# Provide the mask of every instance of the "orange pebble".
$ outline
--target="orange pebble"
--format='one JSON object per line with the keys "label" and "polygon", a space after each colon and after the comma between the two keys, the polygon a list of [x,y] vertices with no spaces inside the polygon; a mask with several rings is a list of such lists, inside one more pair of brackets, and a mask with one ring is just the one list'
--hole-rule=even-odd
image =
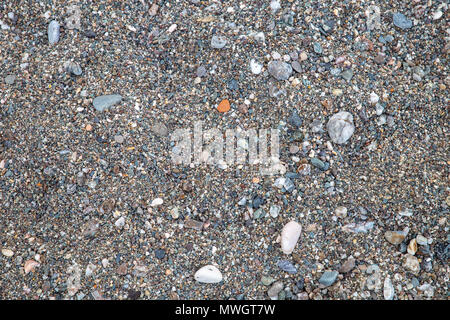
{"label": "orange pebble", "polygon": [[85,128],[86,131],[91,131],[92,130],[92,126],[89,124],[87,124]]}
{"label": "orange pebble", "polygon": [[230,109],[230,103],[228,99],[223,99],[219,104],[217,108],[218,111],[222,113],[228,112]]}

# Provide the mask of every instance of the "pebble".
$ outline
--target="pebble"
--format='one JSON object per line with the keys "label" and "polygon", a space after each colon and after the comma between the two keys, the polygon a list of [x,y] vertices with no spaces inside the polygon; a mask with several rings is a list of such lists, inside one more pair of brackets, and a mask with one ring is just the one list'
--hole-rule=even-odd
{"label": "pebble", "polygon": [[276,279],[272,278],[274,277],[266,276],[262,276],[261,279],[261,283],[266,286],[268,286],[272,284]]}
{"label": "pebble", "polygon": [[273,76],[275,79],[280,80],[288,80],[293,71],[291,65],[285,62],[275,60],[268,63],[268,70],[269,74]]}
{"label": "pebble", "polygon": [[417,243],[416,239],[412,239],[409,244],[407,248],[407,252],[412,255],[416,255],[415,254],[417,251]]}
{"label": "pebble", "polygon": [[286,260],[280,260],[279,262],[278,260],[277,266],[282,270],[291,274],[293,274],[297,273],[297,268],[290,262]]}
{"label": "pebble", "polygon": [[378,103],[379,99],[379,96],[374,92],[372,92],[370,93],[369,102],[374,105]]}
{"label": "pebble", "polygon": [[339,273],[336,271],[325,271],[319,280],[319,283],[327,287],[333,284],[336,280]]}
{"label": "pebble", "polygon": [[339,273],[347,273],[354,269],[355,267],[355,262],[356,262],[354,258],[352,257],[351,257],[346,260],[346,261],[341,267],[339,270]]}
{"label": "pebble", "polygon": [[420,270],[420,264],[418,259],[414,256],[410,254],[406,254],[404,258],[405,259],[404,262],[403,266],[408,270],[415,274],[418,274]]}
{"label": "pebble", "polygon": [[117,143],[122,144],[124,141],[124,137],[121,135],[118,135],[114,136],[114,141]]}
{"label": "pebble", "polygon": [[160,122],[156,122],[152,125],[151,130],[152,132],[157,135],[161,137],[165,137],[169,135],[169,131],[167,127],[164,123]]}
{"label": "pebble", "polygon": [[250,62],[250,69],[252,73],[257,75],[261,73],[262,71],[263,65],[258,62],[254,59],[253,58]]}
{"label": "pebble", "polygon": [[283,253],[287,254],[291,254],[293,252],[301,233],[302,228],[300,224],[295,221],[289,221],[283,228],[281,234],[281,246]]}
{"label": "pebble", "polygon": [[281,207],[276,205],[272,205],[270,208],[269,212],[270,216],[274,218],[278,217],[279,213],[281,209]]}
{"label": "pebble", "polygon": [[10,249],[5,248],[4,247],[1,251],[2,254],[7,257],[12,257],[14,255],[14,251]]}
{"label": "pebble", "polygon": [[93,100],[93,105],[96,110],[100,112],[102,112],[121,102],[122,100],[122,96],[120,95],[115,94],[113,95],[105,95],[97,97]]}
{"label": "pebble", "polygon": [[198,270],[194,275],[194,279],[199,282],[204,283],[216,283],[220,282],[224,279],[223,278],[222,274],[218,268],[212,265],[206,265]]}
{"label": "pebble", "polygon": [[428,242],[427,238],[422,235],[418,234],[416,238],[417,244],[424,246],[428,244]]}
{"label": "pebble", "polygon": [[124,217],[120,217],[120,218],[116,220],[115,225],[116,227],[121,228],[125,225],[125,219]]}
{"label": "pebble", "polygon": [[273,283],[269,290],[267,292],[268,295],[271,300],[278,300],[278,295],[280,292],[284,287],[284,286],[283,282],[279,281],[278,281],[274,283]]}
{"label": "pebble", "polygon": [[227,39],[225,37],[221,36],[214,35],[211,40],[211,47],[217,49],[221,49],[225,47],[227,43]]}
{"label": "pebble", "polygon": [[353,134],[355,129],[353,122],[353,116],[348,112],[344,111],[340,111],[334,115],[330,118],[327,124],[327,128],[329,135],[333,142],[338,144],[342,144],[348,141]]}
{"label": "pebble", "polygon": [[152,199],[151,205],[150,203],[151,207],[155,207],[160,205],[163,204],[163,199],[161,198],[157,198],[153,200]]}
{"label": "pebble", "polygon": [[82,74],[82,70],[79,64],[75,62],[69,61],[65,64],[65,68],[67,72],[74,75],[79,76]]}
{"label": "pebble", "polygon": [[398,245],[403,242],[406,236],[406,235],[404,232],[400,231],[386,231],[384,235],[386,240],[390,243],[394,245]]}
{"label": "pebble", "polygon": [[48,40],[50,44],[54,44],[58,42],[60,37],[60,25],[58,21],[54,20],[50,22],[48,28]]}
{"label": "pebble", "polygon": [[9,85],[11,85],[15,82],[16,78],[14,75],[9,75],[5,77],[5,83]]}
{"label": "pebble", "polygon": [[394,288],[391,280],[390,277],[386,277],[384,283],[383,295],[385,300],[393,300],[395,294],[395,290]]}
{"label": "pebble", "polygon": [[199,66],[196,71],[197,78],[198,77],[204,77],[206,75],[207,71],[205,67],[203,66]]}
{"label": "pebble", "polygon": [[161,249],[157,249],[155,252],[155,254],[156,258],[160,259],[160,260],[164,258],[166,253],[165,250]]}
{"label": "pebble", "polygon": [[293,69],[294,70],[299,73],[303,72],[302,71],[302,68],[300,63],[297,61],[293,61],[291,64],[291,65]]}
{"label": "pebble", "polygon": [[407,18],[404,14],[398,12],[393,14],[393,21],[394,25],[402,29],[408,29],[412,27],[412,21]]}

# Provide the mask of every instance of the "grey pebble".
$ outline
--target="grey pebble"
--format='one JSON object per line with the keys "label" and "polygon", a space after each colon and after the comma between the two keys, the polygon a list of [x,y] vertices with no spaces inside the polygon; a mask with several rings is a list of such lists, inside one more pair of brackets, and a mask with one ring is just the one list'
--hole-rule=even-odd
{"label": "grey pebble", "polygon": [[93,105],[96,110],[100,112],[102,112],[119,103],[123,100],[121,95],[113,94],[115,95],[105,95],[97,97],[93,100]]}

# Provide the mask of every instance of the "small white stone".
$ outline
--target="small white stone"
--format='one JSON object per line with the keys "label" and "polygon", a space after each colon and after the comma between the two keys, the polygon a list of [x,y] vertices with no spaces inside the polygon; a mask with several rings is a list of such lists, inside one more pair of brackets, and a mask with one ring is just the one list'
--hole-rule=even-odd
{"label": "small white stone", "polygon": [[222,281],[223,277],[219,269],[216,267],[212,265],[206,265],[198,270],[195,274],[194,277],[195,280],[202,283],[217,283]]}
{"label": "small white stone", "polygon": [[344,111],[340,111],[332,116],[329,120],[327,124],[327,130],[332,141],[338,144],[342,144],[348,141],[353,134],[355,129],[353,122],[353,116],[348,112]]}
{"label": "small white stone", "polygon": [[250,62],[250,68],[252,73],[255,74],[260,74],[262,70],[263,66],[263,65],[257,62],[256,60],[252,59]]}
{"label": "small white stone", "polygon": [[12,257],[14,254],[14,253],[11,249],[3,248],[1,251],[4,256],[8,257]]}
{"label": "small white stone", "polygon": [[395,290],[389,277],[386,277],[385,281],[384,282],[384,288],[383,292],[385,300],[393,300],[395,292]]}
{"label": "small white stone", "polygon": [[177,28],[177,24],[173,24],[169,27],[168,32],[169,33],[170,33],[174,32]]}
{"label": "small white stone", "polygon": [[281,246],[283,253],[287,254],[291,254],[293,252],[301,233],[302,228],[300,224],[294,221],[291,221],[285,225],[282,230],[281,235]]}
{"label": "small white stone", "polygon": [[157,198],[153,200],[151,204],[152,207],[154,207],[162,204],[163,203],[163,199],[159,198]]}
{"label": "small white stone", "polygon": [[370,103],[374,105],[377,103],[378,103],[379,99],[379,97],[376,93],[372,92],[371,92],[369,100]]}
{"label": "small white stone", "polygon": [[125,219],[124,217],[120,217],[120,218],[116,220],[115,225],[116,227],[121,228],[125,225]]}

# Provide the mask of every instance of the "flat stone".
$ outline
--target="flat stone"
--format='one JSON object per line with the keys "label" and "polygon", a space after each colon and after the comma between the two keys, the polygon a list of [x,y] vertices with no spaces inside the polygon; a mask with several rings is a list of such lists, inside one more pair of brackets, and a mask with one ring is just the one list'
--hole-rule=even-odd
{"label": "flat stone", "polygon": [[394,25],[402,29],[408,29],[412,27],[412,21],[407,18],[404,14],[398,12],[393,14],[393,21]]}
{"label": "flat stone", "polygon": [[349,257],[346,262],[343,264],[339,270],[339,273],[347,273],[354,269],[355,267],[355,259],[353,257]]}
{"label": "flat stone", "polygon": [[403,242],[406,236],[404,232],[398,231],[386,231],[384,237],[385,235],[385,239],[390,243],[394,245],[398,245]]}
{"label": "flat stone", "polygon": [[54,44],[58,42],[60,37],[60,25],[58,21],[54,20],[50,22],[48,28],[48,40],[50,44]]}
{"label": "flat stone", "polygon": [[225,47],[228,41],[227,40],[225,37],[221,36],[214,35],[211,40],[211,47],[212,47],[216,49],[221,49]]}
{"label": "flat stone", "polygon": [[199,282],[204,283],[217,283],[222,281],[223,277],[219,269],[216,267],[212,265],[206,265],[198,270],[194,275],[194,279]]}
{"label": "flat stone", "polygon": [[343,144],[348,141],[353,134],[355,129],[353,122],[353,116],[348,112],[344,111],[340,111],[332,116],[329,120],[327,124],[327,128],[329,135],[333,142],[339,144]]}
{"label": "flat stone", "polygon": [[329,286],[333,284],[336,280],[339,273],[336,271],[327,271],[326,270],[319,280],[319,283],[325,286]]}
{"label": "flat stone", "polygon": [[12,85],[15,81],[16,77],[13,75],[9,75],[5,77],[5,83],[9,85]]}
{"label": "flat stone", "polygon": [[96,110],[100,112],[102,112],[121,102],[122,100],[122,96],[120,95],[115,94],[111,95],[105,95],[97,97],[93,100],[93,105]]}
{"label": "flat stone", "polygon": [[203,227],[203,222],[198,221],[190,219],[189,219],[185,221],[184,226],[184,227],[201,231]]}
{"label": "flat stone", "polygon": [[276,79],[281,81],[282,80],[288,80],[293,71],[291,65],[285,62],[284,62],[276,60],[274,61],[269,62],[268,66],[268,70],[269,74],[273,76]]}

